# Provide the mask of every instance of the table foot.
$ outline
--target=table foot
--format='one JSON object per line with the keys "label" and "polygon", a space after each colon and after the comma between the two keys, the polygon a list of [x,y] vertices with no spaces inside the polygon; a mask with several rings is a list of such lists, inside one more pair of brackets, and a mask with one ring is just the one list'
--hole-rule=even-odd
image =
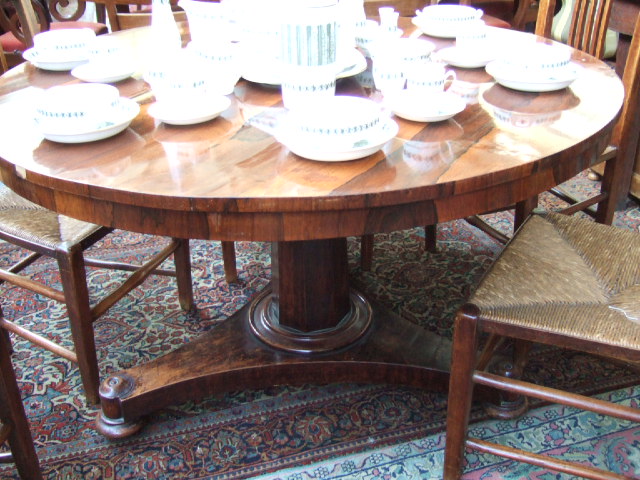
{"label": "table foot", "polygon": [[98,430],[107,437],[120,438],[134,433],[141,427],[140,419],[152,411],[189,400],[199,400],[206,396],[234,390],[263,388],[274,385],[322,384],[339,382],[384,383],[414,386],[442,392],[447,392],[451,349],[450,341],[361,298],[370,314],[370,326],[351,344],[334,351],[309,354],[289,352],[270,346],[257,338],[252,328],[252,310],[266,297],[262,295],[224,322],[193,341],[159,358],[116,374],[106,379],[100,389],[102,412],[98,419]]}
{"label": "table foot", "polygon": [[106,437],[114,439],[125,438],[138,433],[142,428],[145,423],[141,420],[127,422],[122,419],[112,419],[105,416],[101,410],[96,417],[96,428],[99,433]]}

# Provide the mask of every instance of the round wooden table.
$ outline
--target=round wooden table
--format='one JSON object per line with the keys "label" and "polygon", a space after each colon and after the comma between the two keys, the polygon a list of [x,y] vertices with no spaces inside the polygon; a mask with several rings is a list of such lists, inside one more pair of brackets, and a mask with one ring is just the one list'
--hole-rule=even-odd
{"label": "round wooden table", "polygon": [[[27,199],[65,215],[107,226],[146,233],[198,239],[272,241],[272,285],[213,331],[164,356],[108,377],[101,386],[100,431],[111,437],[127,436],[139,428],[143,416],[153,410],[217,392],[279,384],[340,382],[345,381],[397,383],[446,390],[450,357],[450,342],[384,310],[350,287],[348,278],[346,237],[390,231],[452,220],[526,201],[589,167],[606,145],[624,97],[621,82],[605,64],[575,50],[573,60],[582,66],[579,78],[567,89],[546,93],[517,92],[497,85],[484,69],[458,70],[458,81],[453,88],[467,99],[467,108],[452,119],[435,123],[417,123],[396,118],[400,132],[377,153],[359,160],[340,162],[309,161],[293,154],[267,132],[282,111],[280,89],[241,81],[236,88],[231,107],[215,120],[193,126],[167,126],[146,114],[151,98],[147,85],[135,77],[117,84],[122,94],[142,103],[141,112],[127,130],[109,139],[83,144],[58,144],[43,139],[32,122],[34,90],[77,81],[67,73],[45,72],[23,63],[0,78],[0,172],[4,183]],[[338,92],[380,98],[366,72],[339,81]],[[505,30],[499,33],[509,45],[536,41],[534,36]],[[134,42],[145,30],[123,34]],[[433,39],[440,48],[451,40]]]}

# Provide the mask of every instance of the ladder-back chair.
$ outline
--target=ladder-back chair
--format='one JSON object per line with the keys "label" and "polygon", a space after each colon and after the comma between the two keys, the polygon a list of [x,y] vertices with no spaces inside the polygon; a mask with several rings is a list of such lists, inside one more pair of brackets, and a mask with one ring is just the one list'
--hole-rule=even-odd
{"label": "ladder-back chair", "polygon": [[[94,0],[100,4],[104,4],[110,27],[113,32],[123,30],[151,25],[151,0]],[[174,17],[182,34],[188,30],[186,12],[178,7],[177,2],[171,1]]]}
{"label": "ladder-back chair", "polygon": [[[462,474],[466,448],[532,464],[544,468],[593,479],[625,478],[621,472],[606,472],[591,465],[573,463],[558,453],[552,456],[523,450],[524,444],[503,445],[483,439],[467,437],[474,384],[483,385],[511,395],[523,395],[640,423],[640,410],[582,395],[524,381],[488,371],[476,353],[481,335],[487,333],[517,341],[543,343],[636,364],[640,364],[640,233],[597,223],[591,220],[552,212],[532,215],[518,231],[484,278],[469,302],[459,310],[455,322],[449,392],[444,474],[444,480],[457,480]],[[634,479],[640,472],[630,472]]]}
{"label": "ladder-back chair", "polygon": [[[444,479],[451,480],[460,477],[466,447],[593,479],[625,478],[621,475],[599,471],[589,466],[576,465],[561,459],[550,458],[509,446],[502,446],[479,439],[466,439],[473,385],[480,384],[508,392],[512,395],[524,395],[572,406],[640,423],[640,411],[518,380],[519,371],[509,378],[484,371],[497,344],[495,339],[511,338],[516,340],[515,371],[524,369],[529,342],[543,343],[573,349],[637,364],[640,360],[640,234],[568,215],[549,212],[531,217],[518,231],[486,275],[467,305],[458,312],[455,325],[449,398]],[[638,14],[624,71],[625,105],[613,137],[623,141],[617,155],[629,155],[624,146],[626,138],[637,136],[637,122],[623,120],[638,102],[640,95],[640,16]],[[479,336],[484,332],[491,336],[481,356],[476,355]],[[622,159],[607,162],[606,170],[617,168]]]}

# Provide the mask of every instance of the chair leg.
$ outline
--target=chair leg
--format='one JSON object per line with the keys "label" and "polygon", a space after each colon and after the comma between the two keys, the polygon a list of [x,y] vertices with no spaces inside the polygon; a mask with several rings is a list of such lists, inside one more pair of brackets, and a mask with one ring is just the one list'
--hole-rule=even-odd
{"label": "chair leg", "polygon": [[520,227],[538,205],[538,196],[534,196],[525,200],[521,202],[516,203],[515,207],[514,220],[514,232]]}
{"label": "chair leg", "polygon": [[89,404],[95,404],[99,402],[99,373],[93,327],[93,318],[89,299],[86,275],[82,249],[78,246],[74,246],[70,251],[58,251],[58,262],[65,299],[76,356],[86,398]]}
{"label": "chair leg", "polygon": [[191,272],[191,264],[189,243],[189,239],[179,239],[175,238],[172,240],[178,244],[173,254],[175,267],[179,301],[181,308],[186,311],[192,310],[194,306],[192,277]]}
{"label": "chair leg", "polygon": [[463,466],[465,442],[467,434],[473,391],[473,375],[476,363],[476,354],[478,346],[477,312],[464,306],[456,318],[452,349],[452,365],[450,374],[447,416],[447,424],[444,471],[444,480],[456,480],[460,478]]}
{"label": "chair leg", "polygon": [[374,243],[374,236],[370,234],[361,236],[361,271],[370,271],[372,266],[373,251]]}
{"label": "chair leg", "polygon": [[230,241],[221,241],[222,250],[224,271],[226,280],[228,284],[235,283],[239,282],[238,281],[237,267],[236,263],[235,246],[234,242]]}
{"label": "chair leg", "polygon": [[604,167],[604,173],[602,178],[601,191],[608,194],[606,199],[598,203],[595,220],[600,223],[611,225],[616,209],[626,197],[629,187],[629,181],[625,182],[626,178],[626,170],[630,170],[632,166],[628,167],[622,164],[624,159],[616,158],[615,160],[607,161]]}
{"label": "chair leg", "polygon": [[[5,338],[4,341],[6,343],[9,354],[13,353],[13,347],[9,332],[9,331],[3,328],[0,328],[0,335],[1,335]],[[2,315],[0,311],[0,313],[0,318]]]}
{"label": "chair leg", "polygon": [[437,223],[432,225],[428,225],[424,227],[425,235],[425,248],[428,252],[433,253],[437,253]]}
{"label": "chair leg", "polygon": [[29,424],[26,417],[22,401],[9,354],[10,343],[7,343],[7,335],[0,335],[0,404],[2,404],[2,411],[1,416],[2,422],[10,426],[11,430],[8,437],[8,441],[11,451],[12,457],[21,478],[32,480],[41,480],[42,476],[37,455],[34,447]]}

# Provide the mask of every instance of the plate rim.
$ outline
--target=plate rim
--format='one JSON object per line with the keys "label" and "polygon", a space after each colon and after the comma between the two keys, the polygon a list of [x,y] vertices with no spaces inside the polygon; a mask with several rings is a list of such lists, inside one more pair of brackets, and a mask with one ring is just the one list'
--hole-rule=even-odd
{"label": "plate rim", "polygon": [[414,116],[406,113],[398,113],[398,109],[394,107],[393,102],[391,102],[390,107],[391,111],[397,116],[406,120],[417,122],[423,122],[425,123],[443,121],[452,117],[465,110],[466,106],[464,99],[453,93],[444,91],[441,95],[457,99],[455,100],[458,104],[450,113],[434,116],[424,117],[426,116]]}
{"label": "plate rim", "polygon": [[[367,60],[365,55],[354,46],[352,54],[355,62],[348,67],[336,72],[336,79],[339,79],[354,76],[367,69]],[[280,86],[282,82],[277,73],[272,75],[265,75],[266,78],[260,79],[252,73],[259,73],[258,69],[247,72],[243,65],[241,77],[250,82],[266,85]]]}
{"label": "plate rim", "polygon": [[26,50],[22,53],[22,57],[27,61],[37,67],[42,69],[54,71],[68,71],[89,61],[88,57],[78,58],[72,58],[60,61],[49,59],[38,59],[34,57],[38,55],[35,46]]}
{"label": "plate rim", "polygon": [[[487,64],[485,68],[488,74],[494,77],[497,82],[499,78],[510,83],[519,84],[524,84],[546,86],[544,85],[550,86],[567,82],[571,83],[578,78],[580,71],[580,66],[571,61],[567,67],[566,78],[550,78],[538,80],[529,80],[522,78],[522,75],[514,77],[502,75],[506,72],[500,70],[501,64],[505,61],[501,59],[495,59]],[[489,71],[493,69],[493,73]],[[569,73],[569,67],[571,70]]]}
{"label": "plate rim", "polygon": [[80,80],[90,83],[110,83],[119,81],[130,77],[135,73],[136,69],[133,65],[128,65],[126,70],[123,69],[118,75],[114,74],[106,76],[100,77],[78,76],[77,72],[79,69],[81,73],[82,70],[90,67],[93,62],[89,61],[76,66],[70,70],[71,75]]}
{"label": "plate rim", "polygon": [[204,115],[200,115],[196,117],[185,118],[169,118],[156,111],[162,108],[162,104],[159,102],[155,102],[149,106],[147,111],[150,116],[157,120],[170,125],[191,125],[205,122],[214,119],[227,109],[228,109],[231,104],[231,100],[225,95],[217,95],[213,97],[218,104],[215,109],[215,113],[213,110]]}

